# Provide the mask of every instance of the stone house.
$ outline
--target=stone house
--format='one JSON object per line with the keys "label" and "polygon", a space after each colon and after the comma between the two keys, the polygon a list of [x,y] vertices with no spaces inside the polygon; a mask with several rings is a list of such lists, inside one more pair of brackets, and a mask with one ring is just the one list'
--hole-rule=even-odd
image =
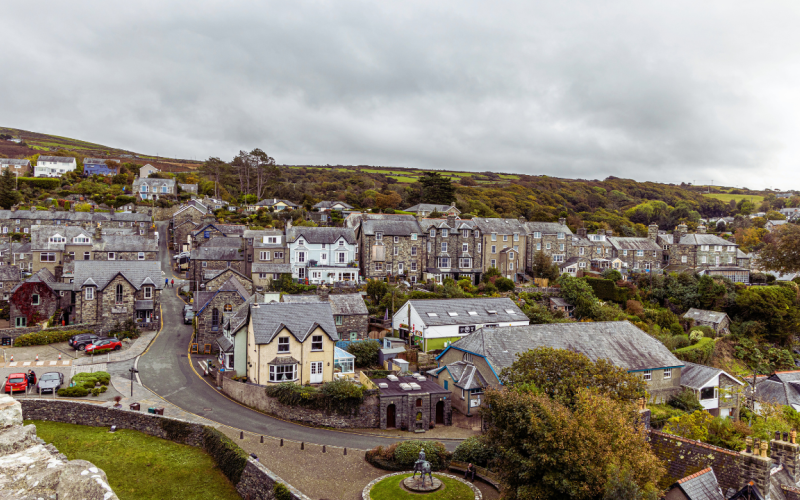
{"label": "stone house", "polygon": [[209,215],[209,210],[205,206],[198,202],[186,204],[173,213],[170,223],[170,228],[172,236],[173,248],[176,252],[191,250],[191,241],[189,236],[196,231],[201,224],[214,222],[213,215]]}
{"label": "stone house", "polygon": [[0,299],[4,301],[9,300],[10,291],[22,281],[20,267],[13,265],[2,265],[0,268]]}
{"label": "stone house", "polygon": [[232,268],[226,268],[224,269],[219,269],[206,271],[204,275],[204,286],[200,286],[204,291],[211,292],[217,290],[230,279],[234,279],[238,281],[243,288],[251,295],[254,291],[254,286],[252,280],[247,276]]}
{"label": "stone house", "polygon": [[363,275],[366,279],[384,279],[390,276],[403,276],[412,283],[419,281],[422,276],[422,268],[424,261],[423,253],[425,246],[424,234],[418,221],[412,216],[373,219],[370,215],[365,214],[357,230],[358,242],[356,249],[360,260],[360,265]]}
{"label": "stone house", "polygon": [[291,275],[291,264],[287,263],[263,263],[257,262],[252,264],[252,280],[255,287],[256,291],[266,291],[270,289],[274,280],[279,280],[282,274]]}
{"label": "stone house", "polygon": [[24,327],[33,326],[51,318],[59,309],[63,310],[69,307],[71,300],[71,285],[59,283],[48,269],[43,268],[24,281],[18,284],[9,291],[10,323],[13,327]]}
{"label": "stone house", "polygon": [[511,299],[504,297],[477,297],[469,299],[412,299],[403,304],[392,317],[392,329],[398,331],[402,339],[408,339],[426,352],[436,349],[442,349],[475,331],[485,327],[501,327],[526,325],[530,323],[527,316]]}
{"label": "stone house", "polygon": [[451,404],[450,392],[440,387],[437,383],[422,377],[395,377],[390,378],[373,380],[379,388],[380,424],[380,429],[391,429],[396,428],[416,432],[424,432],[436,425],[451,425]]}
{"label": "stone house", "polygon": [[191,289],[198,290],[204,281],[207,272],[232,268],[241,274],[245,273],[245,259],[242,238],[215,238],[206,242],[199,248],[195,247],[191,252],[191,259],[188,277],[191,282]]}
{"label": "stone house", "polygon": [[527,247],[525,269],[530,273],[532,269],[534,256],[538,252],[542,252],[551,258],[552,262],[559,264],[563,263],[576,256],[573,252],[573,233],[566,224],[566,218],[560,218],[558,222],[540,222],[532,221],[522,223],[527,233]]}
{"label": "stone house", "polygon": [[150,260],[154,261],[158,260],[158,245],[156,240],[143,236],[138,235],[106,234],[101,234],[101,238],[94,238],[92,242],[91,255],[91,260],[123,261],[138,260]]}
{"label": "stone house", "polygon": [[222,333],[216,337],[216,348],[219,352],[217,361],[228,370],[233,370],[237,376],[247,376],[247,330],[250,319],[250,306],[255,303],[265,303],[263,295],[257,293],[252,295],[243,303],[234,309],[233,314],[223,315]]}
{"label": "stone house", "polygon": [[245,230],[243,236],[245,244],[246,260],[246,274],[252,274],[254,263],[280,264],[289,263],[288,253],[288,249],[283,231],[275,229],[267,229],[263,230]]}
{"label": "stone house", "polygon": [[684,361],[685,365],[681,371],[680,383],[682,387],[690,389],[694,392],[704,409],[715,416],[738,419],[738,411],[744,400],[744,384],[728,373],[720,369]]}
{"label": "stone house", "polygon": [[243,225],[239,225],[221,224],[213,222],[203,224],[190,235],[191,239],[191,251],[203,245],[210,240],[220,238],[234,238],[241,239],[247,227]]}
{"label": "stone house", "polygon": [[483,273],[493,267],[498,269],[503,276],[515,282],[520,282],[523,278],[527,261],[526,252],[526,241],[527,230],[521,221],[517,219],[483,218],[473,218],[476,228],[480,233],[482,247],[480,267]]}
{"label": "stone house", "polygon": [[365,303],[360,293],[329,293],[329,289],[323,284],[317,291],[318,295],[294,295],[284,294],[280,300],[285,303],[319,303],[326,302],[330,304],[336,328],[340,339],[350,341],[368,339],[369,314]]}
{"label": "stone house", "polygon": [[10,255],[11,255],[9,264],[17,267],[23,272],[32,272],[33,263],[32,260],[31,243],[29,242],[11,243]]}
{"label": "stone house", "polygon": [[[476,409],[480,407],[481,397],[485,388],[490,386],[488,382],[473,363],[464,361],[456,361],[428,371],[428,375],[434,379],[441,389],[456,396],[449,398],[453,408],[468,417],[478,413]],[[460,393],[463,397],[456,397]]]}
{"label": "stone house", "polygon": [[292,266],[292,277],[301,280],[306,280],[310,284],[317,284],[343,282],[357,282],[359,278],[359,270],[357,262],[355,232],[348,228],[322,227],[291,227],[287,229],[286,239],[289,255],[289,261]]}
{"label": "stone house", "polygon": [[612,259],[621,259],[623,269],[646,272],[646,271],[660,269],[663,261],[662,248],[655,240],[655,238],[627,237],[609,237],[608,240],[612,248]]}
{"label": "stone house", "polygon": [[446,219],[420,219],[419,223],[425,238],[423,269],[425,280],[431,279],[435,282],[441,284],[445,278],[452,278],[456,280],[464,276],[468,277],[473,284],[477,284],[481,275],[480,258],[482,247],[480,233],[473,220],[460,220],[454,215],[448,215]]}
{"label": "stone house", "polygon": [[202,348],[207,345],[211,345],[213,350],[217,346],[216,338],[220,335],[225,316],[233,315],[233,310],[249,299],[251,295],[235,277],[231,276],[224,284],[214,291],[205,291],[195,292],[193,307],[195,318],[195,334],[194,341]]}
{"label": "stone house", "polygon": [[160,264],[156,261],[85,261],[74,261],[74,281],[72,289],[75,295],[75,300],[72,315],[75,323],[99,323],[98,331],[107,332],[117,324],[124,325],[129,319],[147,328],[159,321],[160,294],[164,287]]}
{"label": "stone house", "polygon": [[457,216],[461,213],[455,206],[454,201],[451,205],[431,204],[423,203],[412,206],[403,210],[404,211],[413,213],[420,217],[427,217],[432,213],[437,212],[446,216],[448,215]]}
{"label": "stone house", "polygon": [[264,385],[286,382],[295,382],[299,384],[315,384],[333,381],[335,345],[339,338],[334,322],[330,303],[271,303],[269,304],[253,304],[250,308],[250,321],[247,332],[247,376],[253,383]]}
{"label": "stone house", "polygon": [[[438,368],[461,360],[473,364],[492,388],[500,385],[499,373],[505,368],[511,366],[519,354],[538,347],[548,347],[582,353],[594,361],[602,358],[643,378],[652,402],[665,403],[670,397],[680,392],[681,370],[685,363],[676,358],[664,345],[627,321],[582,323],[564,323],[506,327],[502,328],[485,327],[451,344],[436,358]],[[453,398],[463,398],[470,409],[480,406],[481,402],[470,402],[482,393],[482,389],[475,388],[472,392],[454,393]]]}
{"label": "stone house", "polygon": [[738,245],[715,235],[705,234],[705,226],[699,226],[696,234],[687,234],[687,226],[681,223],[672,234],[659,235],[660,240],[669,245],[670,267],[687,267],[693,269],[701,269],[722,266],[737,266],[737,255]]}
{"label": "stone house", "polygon": [[684,319],[690,319],[694,320],[694,324],[708,326],[712,328],[718,336],[724,335],[729,333],[730,319],[726,313],[714,311],[704,310],[694,308],[690,308],[683,316]]}
{"label": "stone house", "polygon": [[99,229],[94,231],[78,226],[43,226],[33,225],[31,236],[31,248],[33,265],[32,269],[34,273],[42,269],[47,269],[58,279],[60,277],[66,260],[92,260],[92,242]]}
{"label": "stone house", "polygon": [[780,227],[788,223],[788,221],[786,220],[767,220],[767,221],[764,227],[767,231],[771,232]]}
{"label": "stone house", "polygon": [[133,181],[132,190],[140,200],[157,200],[160,198],[173,198],[177,196],[176,185],[176,181],[172,179],[149,178],[139,177]]}
{"label": "stone house", "polygon": [[173,250],[177,253],[190,251],[192,248],[192,240],[191,235],[195,233],[202,224],[191,219],[186,219],[177,222],[172,225],[172,230]]}
{"label": "stone house", "polygon": [[0,158],[0,173],[4,172],[6,169],[10,169],[12,173],[17,177],[25,177],[29,175],[31,168],[31,164],[30,160],[24,159],[20,159]]}
{"label": "stone house", "polygon": [[119,227],[128,227],[137,228],[140,233],[152,236],[154,230],[150,215],[142,213],[130,213],[115,211],[111,209],[107,212],[95,212],[93,208],[88,212],[76,212],[73,207],[67,211],[58,211],[53,207],[45,211],[38,210],[34,207],[30,210],[18,210],[15,206],[8,210],[0,210],[0,233],[4,234],[13,233],[29,234],[33,225],[62,227],[66,226],[78,226],[93,231],[99,224],[102,228]]}

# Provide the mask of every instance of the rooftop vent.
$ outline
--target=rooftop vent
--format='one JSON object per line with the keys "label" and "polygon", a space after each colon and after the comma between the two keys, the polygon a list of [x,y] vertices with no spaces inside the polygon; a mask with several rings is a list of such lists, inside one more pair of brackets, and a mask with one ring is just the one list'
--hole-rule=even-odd
{"label": "rooftop vent", "polygon": [[429,317],[438,317],[437,313],[427,312],[429,313],[427,313]]}
{"label": "rooftop vent", "polygon": [[487,313],[491,315],[496,315],[497,313],[497,311],[495,310],[487,310]]}
{"label": "rooftop vent", "polygon": [[506,309],[505,312],[511,315],[515,315],[517,313],[514,310]]}
{"label": "rooftop vent", "polygon": [[393,375],[389,375],[388,374],[387,379],[393,382],[397,382],[398,380],[397,376]]}
{"label": "rooftop vent", "polygon": [[388,388],[388,384],[384,382],[378,384],[379,388],[385,389]]}
{"label": "rooftop vent", "polygon": [[411,391],[412,389],[411,385],[410,385],[406,383],[402,383],[399,385],[402,390],[407,391]]}
{"label": "rooftop vent", "polygon": [[470,311],[467,313],[471,316],[476,316],[478,313],[475,311]]}
{"label": "rooftop vent", "polygon": [[408,384],[411,388],[413,390],[420,390],[421,388],[422,387],[418,384],[413,382],[409,384]]}

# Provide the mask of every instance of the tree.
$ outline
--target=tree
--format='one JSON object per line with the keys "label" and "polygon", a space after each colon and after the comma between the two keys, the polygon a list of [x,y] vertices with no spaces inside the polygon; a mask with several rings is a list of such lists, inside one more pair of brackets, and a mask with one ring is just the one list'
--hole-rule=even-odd
{"label": "tree", "polygon": [[384,296],[388,291],[388,285],[383,280],[373,279],[368,281],[367,287],[366,291],[368,296],[372,299],[374,304],[378,304]]}
{"label": "tree", "polygon": [[397,193],[392,191],[387,194],[377,194],[375,198],[375,206],[380,209],[388,209],[386,208],[397,209],[402,201],[402,197]]}
{"label": "tree", "polygon": [[573,408],[568,408],[543,394],[506,388],[487,390],[481,414],[490,425],[485,437],[487,446],[496,451],[495,470],[499,471],[504,488],[504,498],[510,500],[536,499],[547,500],[564,499],[585,500],[602,498],[613,478],[612,465],[629,471],[631,479],[641,491],[651,492],[666,470],[647,444],[647,433],[640,422],[637,407],[633,403],[616,401],[595,391],[583,388],[576,394]]}
{"label": "tree", "polygon": [[752,287],[741,290],[736,295],[736,301],[733,310],[735,317],[743,322],[751,321],[764,325],[766,338],[783,343],[788,342],[797,330],[800,323],[800,310],[798,310],[798,285],[790,282],[777,286]]}
{"label": "tree", "polygon": [[604,278],[616,282],[622,280],[623,278],[622,274],[617,270],[609,267],[604,270],[600,275]]}
{"label": "tree", "polygon": [[380,349],[380,344],[374,340],[365,340],[367,341],[351,342],[347,349],[348,352],[356,356],[355,361],[355,365],[358,367],[370,367],[378,364],[378,352]]}
{"label": "tree", "polygon": [[584,279],[576,278],[564,273],[557,281],[561,288],[562,296],[569,304],[575,307],[574,314],[577,319],[594,319],[599,314],[600,304],[593,290]]}
{"label": "tree", "polygon": [[704,410],[698,410],[691,413],[686,413],[669,419],[663,430],[664,432],[675,435],[694,440],[705,441],[708,439],[708,430],[709,424],[714,418],[711,414]]}
{"label": "tree", "polygon": [[455,200],[455,187],[452,183],[451,179],[443,176],[437,172],[425,172],[419,179],[422,189],[420,202],[424,203],[441,204],[449,204]]}
{"label": "tree", "polygon": [[574,404],[578,393],[582,388],[593,388],[617,401],[634,401],[645,395],[646,383],[639,377],[613,365],[604,358],[593,363],[586,355],[562,349],[540,347],[518,355],[518,359],[509,367],[503,369],[500,375],[503,384],[518,387],[533,387],[564,405],[571,408]]}
{"label": "tree", "polygon": [[764,236],[764,240],[766,244],[762,249],[759,258],[761,267],[783,273],[800,272],[800,226],[793,224],[785,224],[775,229],[774,231]]}
{"label": "tree", "polygon": [[201,173],[207,176],[213,180],[215,184],[214,189],[214,197],[218,198],[218,188],[220,185],[224,171],[228,168],[228,164],[227,164],[217,157],[209,157],[200,168]]}
{"label": "tree", "polygon": [[11,168],[6,168],[0,177],[0,206],[4,209],[9,209],[19,201],[21,197],[15,186],[16,182],[15,178],[10,169]]}
{"label": "tree", "polygon": [[539,250],[534,253],[531,270],[534,278],[539,278],[551,280],[557,279],[561,274],[558,265],[552,262],[552,258],[547,255],[543,251]]}

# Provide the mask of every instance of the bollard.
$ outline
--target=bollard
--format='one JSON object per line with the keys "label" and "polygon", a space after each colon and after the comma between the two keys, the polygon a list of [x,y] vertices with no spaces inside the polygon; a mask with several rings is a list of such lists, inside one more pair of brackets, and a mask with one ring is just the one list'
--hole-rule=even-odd
{"label": "bollard", "polygon": [[347,453],[347,448],[344,448],[344,454],[346,457]]}
{"label": "bollard", "polygon": [[39,357],[37,354],[35,360],[37,362],[39,361]]}
{"label": "bollard", "polygon": [[284,441],[282,437],[280,440],[280,446],[283,447],[284,445]]}
{"label": "bollard", "polygon": [[304,442],[301,442],[301,448],[299,449],[304,450]]}
{"label": "bollard", "polygon": [[326,453],[326,445],[323,445],[322,452],[322,453]]}
{"label": "bollard", "polygon": [[244,437],[243,431],[240,431],[240,439],[243,439]]}
{"label": "bollard", "polygon": [[264,443],[264,439],[263,434],[260,438],[260,443],[264,444],[262,443]]}

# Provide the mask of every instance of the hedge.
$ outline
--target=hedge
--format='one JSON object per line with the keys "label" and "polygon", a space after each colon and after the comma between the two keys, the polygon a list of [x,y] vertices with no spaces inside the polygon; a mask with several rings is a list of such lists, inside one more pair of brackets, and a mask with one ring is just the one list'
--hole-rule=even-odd
{"label": "hedge", "polygon": [[265,392],[267,396],[276,398],[282,404],[288,406],[298,406],[334,412],[343,415],[348,415],[358,410],[364,399],[364,387],[345,379],[341,379],[326,383],[319,389],[309,386],[303,386],[290,382],[286,382],[265,388]]}
{"label": "hedge", "polygon": [[85,387],[81,386],[74,386],[72,387],[62,388],[57,391],[57,394],[62,397],[83,397],[88,396],[89,392]]}
{"label": "hedge", "polygon": [[72,377],[72,381],[77,385],[82,385],[88,389],[95,387],[98,381],[101,385],[108,385],[110,382],[110,374],[107,372],[99,371],[97,372],[86,372],[78,373]]}
{"label": "hedge", "polygon": [[673,351],[673,354],[682,361],[687,361],[699,364],[705,364],[710,361],[715,345],[715,340],[704,336],[697,344],[679,349]]}
{"label": "hedge", "polygon": [[473,436],[461,442],[457,447],[453,454],[453,460],[459,462],[472,463],[477,466],[482,467],[487,467],[492,460],[496,457],[496,452],[492,449],[486,446],[482,440],[477,436]]}
{"label": "hedge", "polygon": [[442,443],[431,441],[409,440],[391,444],[385,448],[380,446],[366,452],[365,460],[374,466],[384,470],[401,471],[410,470],[418,458],[420,449],[424,449],[427,461],[430,462],[432,470],[446,470],[452,457]]}
{"label": "hedge", "polygon": [[225,476],[230,480],[233,485],[237,485],[246,466],[248,457],[245,451],[242,449],[230,439],[219,431],[206,425],[203,429],[203,443],[205,451],[212,457]]}
{"label": "hedge", "polygon": [[166,432],[168,439],[172,441],[184,443],[186,438],[191,434],[192,427],[190,423],[172,419],[160,419],[161,428]]}
{"label": "hedge", "polygon": [[619,303],[624,303],[630,299],[628,291],[626,288],[617,287],[614,281],[605,279],[585,277],[585,280],[593,290],[598,299],[605,301],[611,301]]}
{"label": "hedge", "polygon": [[58,189],[61,185],[61,178],[34,178],[20,177],[17,179],[20,184],[26,184],[33,187],[49,190]]}
{"label": "hedge", "polygon": [[21,347],[37,345],[45,345],[53,343],[69,341],[67,340],[74,335],[94,332],[91,330],[70,330],[66,331],[62,330],[42,330],[42,331],[27,333],[19,336],[14,342],[14,347]]}

